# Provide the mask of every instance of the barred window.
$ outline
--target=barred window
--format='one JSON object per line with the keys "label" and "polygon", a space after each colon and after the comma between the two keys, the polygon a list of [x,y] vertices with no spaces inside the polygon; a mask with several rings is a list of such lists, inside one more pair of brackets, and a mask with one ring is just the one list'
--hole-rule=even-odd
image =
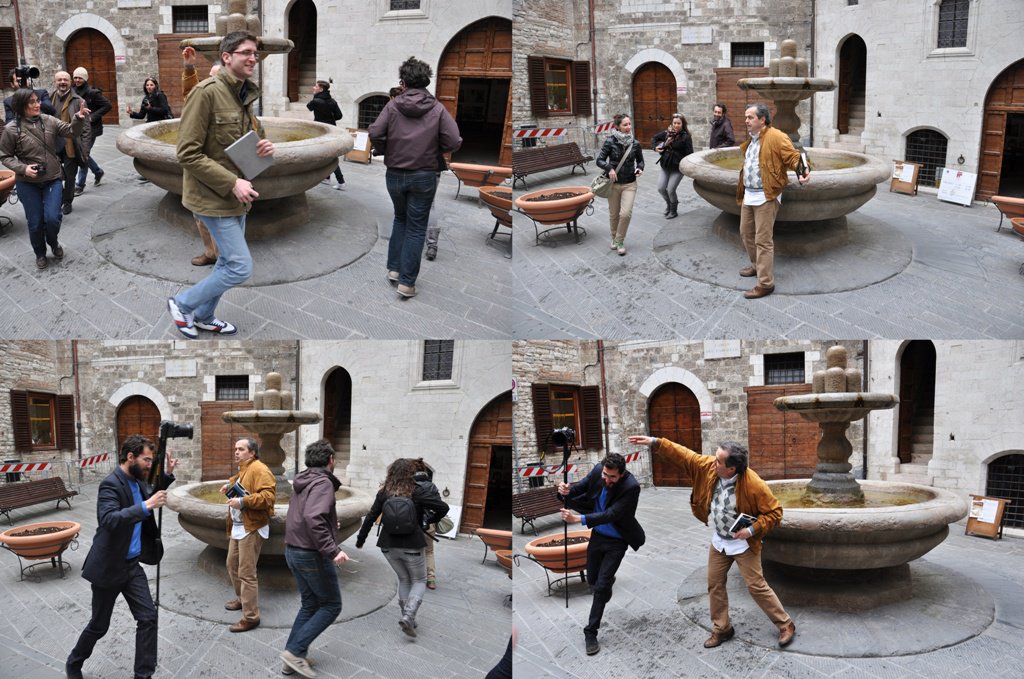
{"label": "barred window", "polygon": [[360,102],[358,116],[358,129],[366,130],[377,118],[390,99],[388,96],[379,95],[368,97]]}
{"label": "barred window", "polygon": [[454,340],[424,340],[423,373],[422,379],[426,381],[443,380],[450,380],[452,376],[454,345]]}
{"label": "barred window", "polygon": [[216,394],[215,399],[219,401],[246,401],[250,399],[249,392],[249,377],[246,375],[218,375],[216,378]]}
{"label": "barred window", "polygon": [[765,385],[790,384],[801,384],[805,382],[805,361],[803,352],[768,354],[764,356]]}
{"label": "barred window", "polygon": [[415,10],[420,9],[421,4],[420,0],[390,0],[390,11],[405,10]]}
{"label": "barred window", "polygon": [[967,35],[969,4],[969,0],[943,0],[939,10],[937,48],[965,47],[967,43]]}
{"label": "barred window", "polygon": [[937,186],[946,160],[948,139],[938,131],[925,129],[916,131],[907,136],[905,157],[907,161],[918,163],[922,165],[918,178],[918,186]]}
{"label": "barred window", "polygon": [[1005,507],[1004,520],[1004,525],[1009,527],[1020,528],[1024,527],[1024,455],[1018,454],[1009,454],[993,460],[988,467],[988,481],[985,495],[1011,500],[1010,504]]}
{"label": "barred window", "polygon": [[172,31],[175,33],[204,33],[209,32],[209,17],[208,8],[205,4],[196,6],[178,6],[172,7]]}
{"label": "barred window", "polygon": [[731,67],[764,67],[764,42],[735,42],[731,44]]}

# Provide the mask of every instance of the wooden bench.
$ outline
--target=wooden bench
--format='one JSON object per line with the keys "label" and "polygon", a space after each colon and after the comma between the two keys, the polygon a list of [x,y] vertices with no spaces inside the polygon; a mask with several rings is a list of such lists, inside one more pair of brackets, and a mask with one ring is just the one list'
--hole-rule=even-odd
{"label": "wooden bench", "polygon": [[556,487],[552,485],[529,490],[525,492],[512,495],[512,513],[514,517],[521,519],[521,533],[525,533],[525,525],[529,522],[535,535],[538,534],[534,525],[534,519],[544,516],[558,513],[565,506],[558,496]]}
{"label": "wooden bench", "polygon": [[10,514],[11,510],[45,502],[57,500],[56,508],[59,508],[60,502],[65,501],[70,510],[70,498],[78,494],[77,491],[68,490],[61,477],[53,477],[44,479],[0,485],[0,514],[6,514],[9,523],[12,523]]}
{"label": "wooden bench", "polygon": [[1024,198],[1008,197],[995,195],[989,199],[997,208],[1001,212],[1000,221],[997,230],[997,234],[1001,229],[1004,217],[1010,219],[1024,217]]}
{"label": "wooden bench", "polygon": [[527,148],[512,153],[513,171],[513,189],[518,181],[522,181],[526,188],[525,177],[530,174],[570,166],[573,175],[577,166],[586,174],[585,163],[595,160],[592,156],[584,155],[574,141],[550,146]]}

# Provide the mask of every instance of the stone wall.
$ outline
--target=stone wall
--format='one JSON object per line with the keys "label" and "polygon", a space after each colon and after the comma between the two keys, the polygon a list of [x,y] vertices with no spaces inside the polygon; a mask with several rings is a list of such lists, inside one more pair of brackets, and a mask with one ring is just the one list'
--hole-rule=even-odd
{"label": "stone wall", "polygon": [[61,463],[75,456],[70,451],[42,450],[31,453],[16,453],[12,425],[11,402],[9,394],[10,390],[36,390],[44,393],[61,394],[74,394],[74,388],[70,344],[40,340],[36,341],[0,342],[0,452],[0,461],[8,459],[19,459],[24,462],[50,462]]}

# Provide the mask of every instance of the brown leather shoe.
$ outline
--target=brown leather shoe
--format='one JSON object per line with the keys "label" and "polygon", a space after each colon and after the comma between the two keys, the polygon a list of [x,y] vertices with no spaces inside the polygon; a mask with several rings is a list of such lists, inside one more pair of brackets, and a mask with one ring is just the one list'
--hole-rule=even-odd
{"label": "brown leather shoe", "polygon": [[191,260],[192,265],[197,266],[208,266],[213,264],[217,261],[217,257],[210,257],[204,253],[204,254],[193,257]]}
{"label": "brown leather shoe", "polygon": [[731,639],[735,636],[735,629],[731,625],[728,629],[722,632],[712,631],[711,635],[704,643],[704,648],[714,648]]}
{"label": "brown leather shoe", "polygon": [[774,291],[774,286],[770,287],[764,287],[757,285],[751,290],[744,292],[744,297],[748,299],[756,299],[768,296]]}
{"label": "brown leather shoe", "polygon": [[778,643],[779,647],[786,647],[792,642],[795,636],[795,623],[792,621],[780,630]]}
{"label": "brown leather shoe", "polygon": [[743,277],[751,277],[756,276],[756,269],[752,266],[747,266],[739,271],[739,275]]}
{"label": "brown leather shoe", "polygon": [[235,599],[230,601],[225,604],[224,609],[231,611],[237,611],[242,609],[242,605],[239,599]]}
{"label": "brown leather shoe", "polygon": [[229,629],[232,632],[243,632],[251,630],[259,626],[260,620],[251,621],[243,618],[236,623],[230,626]]}

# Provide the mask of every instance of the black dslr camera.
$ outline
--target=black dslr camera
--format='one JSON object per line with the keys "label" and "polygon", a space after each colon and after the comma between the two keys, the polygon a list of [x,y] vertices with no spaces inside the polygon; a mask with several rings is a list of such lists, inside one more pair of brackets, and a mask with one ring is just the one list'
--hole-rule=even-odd
{"label": "black dslr camera", "polygon": [[193,424],[180,424],[163,419],[160,424],[158,449],[147,480],[154,491],[163,489],[164,468],[167,439],[180,438],[193,439]]}
{"label": "black dslr camera", "polygon": [[44,163],[37,163],[33,166],[37,174],[37,177],[41,177],[44,176],[47,170],[47,165]]}
{"label": "black dslr camera", "polygon": [[33,80],[39,77],[41,73],[38,67],[31,65],[27,65],[23,59],[21,64],[15,68],[14,72],[19,88],[28,88],[28,80],[32,79]]}

